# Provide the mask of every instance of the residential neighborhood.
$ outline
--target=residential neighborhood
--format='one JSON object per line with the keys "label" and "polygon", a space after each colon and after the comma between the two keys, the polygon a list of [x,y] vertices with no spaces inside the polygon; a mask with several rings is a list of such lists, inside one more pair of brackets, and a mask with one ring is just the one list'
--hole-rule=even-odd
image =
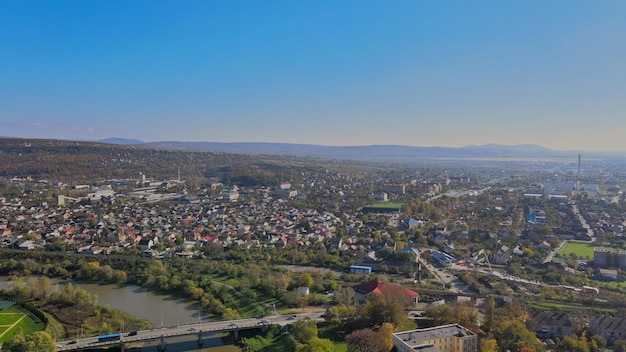
{"label": "residential neighborhood", "polygon": [[[547,348],[557,346],[569,336],[584,332],[605,338],[607,345],[618,343],[626,333],[618,320],[600,309],[621,309],[624,260],[624,199],[621,190],[621,169],[609,170],[600,175],[584,173],[570,165],[549,164],[529,170],[514,166],[504,171],[496,164],[485,164],[480,170],[449,165],[429,169],[355,166],[334,169],[330,166],[289,171],[287,175],[255,180],[242,169],[240,175],[221,177],[205,173],[206,182],[189,181],[177,166],[167,178],[152,177],[149,172],[73,182],[30,175],[6,177],[0,202],[0,246],[9,253],[64,253],[91,261],[109,258],[136,258],[167,263],[186,261],[202,263],[219,259],[236,265],[243,260],[263,261],[295,278],[278,293],[265,284],[254,284],[280,298],[274,305],[334,305],[327,309],[338,323],[360,326],[337,307],[347,303],[369,307],[374,296],[381,296],[386,305],[401,304],[409,321],[414,321],[418,329],[407,330],[415,346],[444,349],[460,342],[436,342],[427,337],[443,308],[470,306],[482,315],[489,314],[485,301],[493,296],[498,310],[519,301],[529,305],[525,326]],[[459,325],[440,325],[444,331],[470,331],[467,350],[477,350],[475,336],[485,339],[490,329],[455,319],[442,321]],[[536,301],[555,299],[590,306],[590,312],[548,310]],[[206,303],[211,314],[225,314],[222,302],[217,306]],[[321,283],[309,283],[302,274],[311,275]],[[105,276],[113,281],[123,277],[118,274]],[[395,338],[404,340],[401,330]]]}

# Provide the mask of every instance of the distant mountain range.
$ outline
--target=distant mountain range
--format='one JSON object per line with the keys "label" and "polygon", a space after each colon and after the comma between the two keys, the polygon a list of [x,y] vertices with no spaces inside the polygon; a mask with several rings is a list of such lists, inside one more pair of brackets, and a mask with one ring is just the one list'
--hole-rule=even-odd
{"label": "distant mountain range", "polygon": [[113,144],[126,145],[134,145],[142,144],[146,143],[140,140],[133,139],[117,138],[108,138],[106,139],[100,140],[97,142]]}
{"label": "distant mountain range", "polygon": [[232,143],[210,142],[189,142],[171,141],[153,142],[145,143],[139,140],[116,138],[109,138],[98,142],[115,144],[130,145],[152,148],[205,151],[235,153],[304,156],[325,158],[380,161],[380,160],[395,161],[429,160],[438,159],[498,159],[554,159],[571,158],[575,160],[581,152],[585,157],[606,158],[624,157],[625,153],[568,151],[557,151],[535,145],[522,145],[510,146],[494,144],[480,145],[472,145],[458,148],[450,147],[421,147],[397,145],[343,146],[328,146],[308,144],[246,142]]}

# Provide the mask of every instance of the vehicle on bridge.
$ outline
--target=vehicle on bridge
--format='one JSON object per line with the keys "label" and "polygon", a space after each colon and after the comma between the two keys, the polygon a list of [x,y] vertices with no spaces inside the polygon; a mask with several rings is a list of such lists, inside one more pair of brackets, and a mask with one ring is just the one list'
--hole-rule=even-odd
{"label": "vehicle on bridge", "polygon": [[110,334],[98,336],[98,342],[102,342],[120,340],[121,338],[121,333],[113,333],[115,334]]}

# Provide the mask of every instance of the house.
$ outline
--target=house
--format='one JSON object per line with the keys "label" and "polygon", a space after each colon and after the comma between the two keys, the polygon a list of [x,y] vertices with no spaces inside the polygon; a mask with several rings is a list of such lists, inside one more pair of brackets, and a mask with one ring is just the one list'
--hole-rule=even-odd
{"label": "house", "polygon": [[551,247],[551,246],[547,241],[543,241],[537,245],[538,248],[543,249],[550,249]]}
{"label": "house", "polygon": [[449,266],[455,262],[456,260],[454,257],[446,253],[440,251],[436,251],[436,250],[431,252],[433,258],[438,261],[441,265],[445,266]]}
{"label": "house", "polygon": [[372,271],[372,267],[367,266],[363,266],[353,265],[351,266],[350,267],[350,273],[351,273],[370,274]]}
{"label": "house", "polygon": [[565,313],[559,313],[543,311],[536,311],[531,316],[528,323],[529,330],[535,332],[538,337],[543,338],[561,338],[572,333],[573,328],[569,316]]}
{"label": "house", "polygon": [[416,351],[431,352],[437,351],[444,352],[473,352],[478,351],[478,336],[459,324],[452,324],[422,329],[398,332],[392,335],[393,344],[396,350],[400,352],[412,352]]}
{"label": "house", "polygon": [[509,251],[509,247],[505,245],[502,245],[496,252],[491,255],[491,261],[496,264],[500,264],[503,265],[507,263],[511,258],[511,254]]}
{"label": "house", "polygon": [[138,243],[138,249],[141,250],[150,250],[154,245],[154,241],[147,236],[145,236],[141,238]]}
{"label": "house", "polygon": [[416,263],[419,261],[420,255],[418,249],[407,246],[405,246],[398,252],[403,253],[408,253],[412,255],[414,259],[411,261]]}
{"label": "house", "polygon": [[613,342],[616,340],[622,340],[626,338],[626,317],[597,316],[590,319],[589,326],[590,331],[595,334],[600,335],[606,338],[608,342]]}
{"label": "house", "polygon": [[362,304],[366,302],[372,295],[377,294],[381,295],[388,301],[400,301],[409,304],[417,304],[419,295],[417,292],[404,288],[405,287],[380,282],[376,280],[369,282],[360,284],[352,286],[352,287],[356,301]]}
{"label": "house", "polygon": [[35,247],[35,243],[32,241],[28,240],[23,242],[19,245],[19,249],[24,250],[33,250]]}
{"label": "house", "polygon": [[616,280],[617,278],[617,270],[613,269],[604,269],[600,268],[599,270],[600,276],[602,276],[604,278]]}

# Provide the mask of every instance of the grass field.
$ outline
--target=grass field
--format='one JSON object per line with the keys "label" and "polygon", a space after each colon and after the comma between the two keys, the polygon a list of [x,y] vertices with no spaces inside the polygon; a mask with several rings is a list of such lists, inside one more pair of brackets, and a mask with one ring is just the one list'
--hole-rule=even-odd
{"label": "grass field", "polygon": [[40,320],[33,316],[28,312],[16,306],[12,306],[0,311],[0,344],[11,338],[20,328],[25,335],[35,331],[39,331],[45,328],[44,324]]}
{"label": "grass field", "polygon": [[579,258],[588,259],[593,259],[594,252],[594,248],[601,247],[590,243],[586,243],[568,242],[559,252],[559,256],[568,256],[572,253]]}
{"label": "grass field", "polygon": [[386,203],[376,203],[372,205],[371,205],[368,207],[374,208],[393,209],[402,207],[402,203],[384,202]]}

